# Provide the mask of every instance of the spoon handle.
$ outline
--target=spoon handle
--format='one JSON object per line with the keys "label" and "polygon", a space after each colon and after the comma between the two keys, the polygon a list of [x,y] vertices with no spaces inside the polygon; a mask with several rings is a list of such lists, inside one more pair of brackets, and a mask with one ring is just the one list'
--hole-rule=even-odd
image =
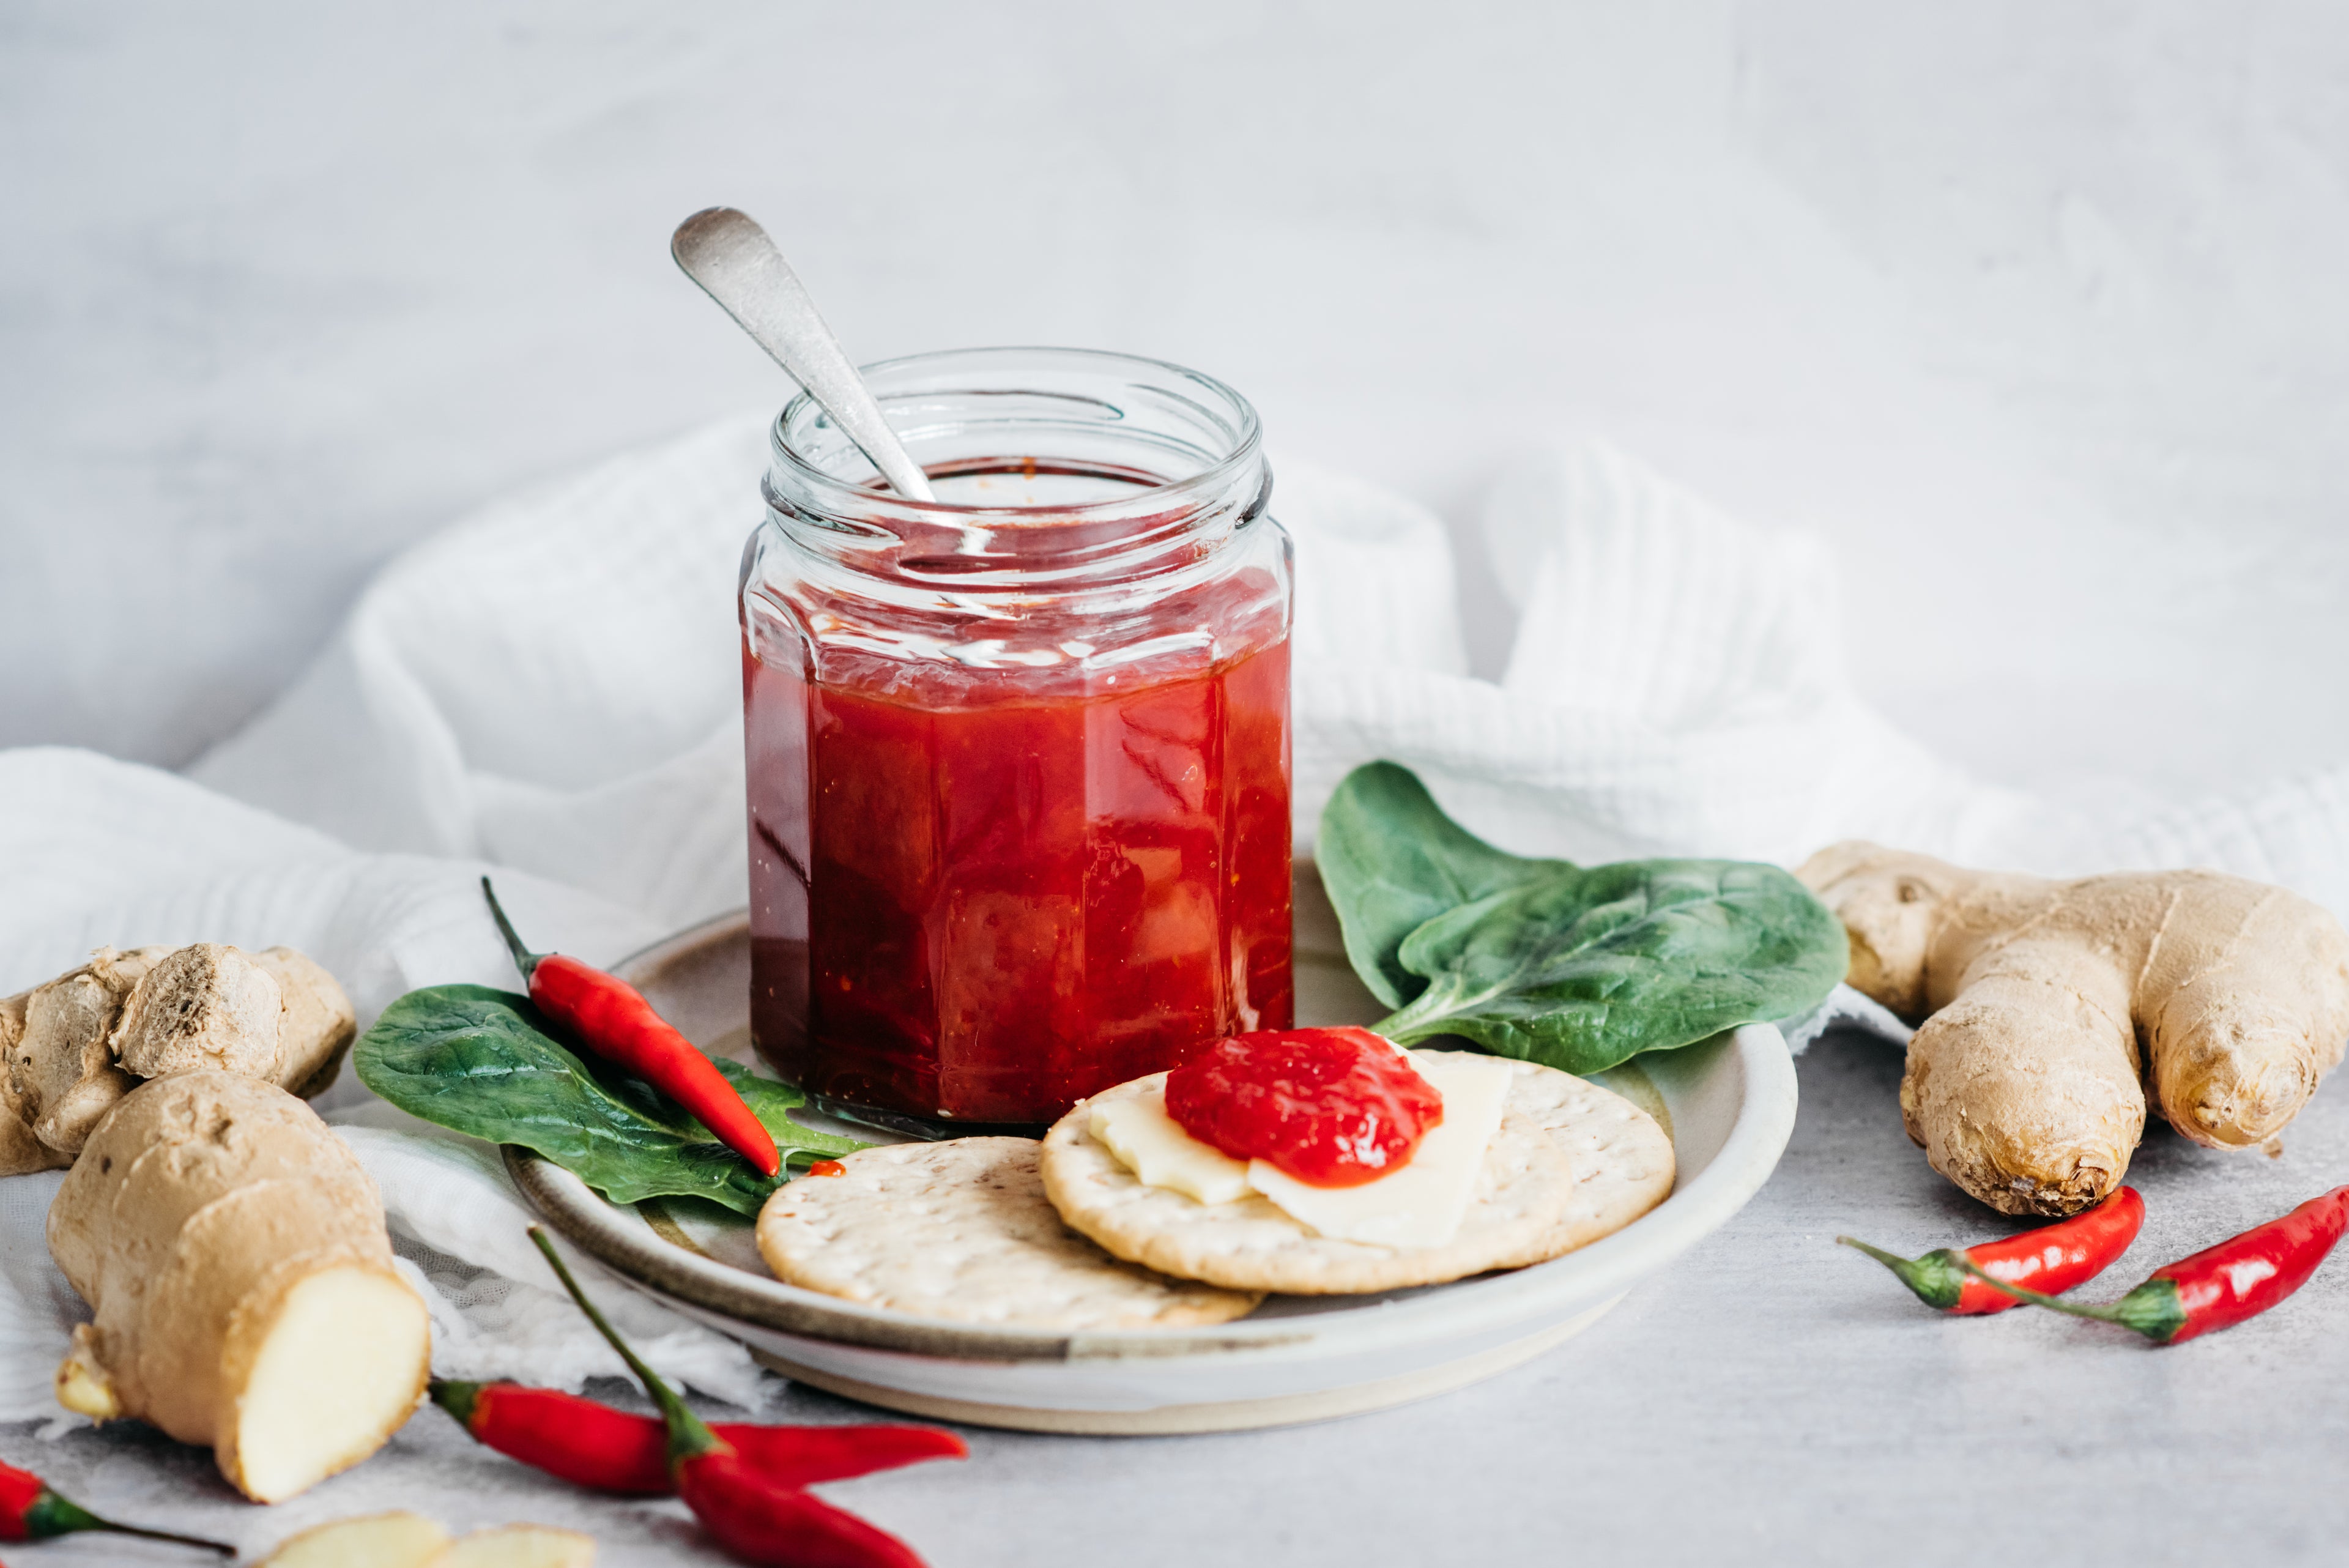
{"label": "spoon handle", "polygon": [[821,404],[901,496],[924,503],[936,501],[924,472],[906,453],[841,346],[821,318],[805,289],[764,230],[747,215],[732,208],[715,207],[695,213],[679,225],[672,239],[672,254],[678,264]]}

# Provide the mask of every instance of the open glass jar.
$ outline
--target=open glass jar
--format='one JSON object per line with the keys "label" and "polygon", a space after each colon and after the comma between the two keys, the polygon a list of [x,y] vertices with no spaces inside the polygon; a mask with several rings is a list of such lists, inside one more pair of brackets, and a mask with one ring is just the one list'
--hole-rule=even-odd
{"label": "open glass jar", "polygon": [[865,380],[938,496],[933,504],[899,498],[809,397],[794,400],[774,427],[765,520],[747,544],[741,578],[753,958],[751,1029],[760,1053],[829,1111],[917,1131],[1049,1123],[1087,1094],[1179,1063],[1195,1047],[1235,1032],[1291,1025],[1289,542],[1267,510],[1271,483],[1254,409],[1226,386],[1177,366],[1105,353],[997,348],[924,355],[866,368]]}

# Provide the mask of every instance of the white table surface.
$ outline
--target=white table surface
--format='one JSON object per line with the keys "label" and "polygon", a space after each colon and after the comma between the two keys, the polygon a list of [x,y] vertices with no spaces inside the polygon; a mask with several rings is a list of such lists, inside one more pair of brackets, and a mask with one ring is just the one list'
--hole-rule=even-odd
{"label": "white table surface", "polygon": [[[2106,1563],[2338,1562],[2349,1512],[2338,1473],[2349,1412],[2339,1394],[2349,1369],[2349,1257],[2263,1319],[2179,1347],[2155,1349],[2127,1332],[2024,1309],[1986,1320],[1940,1320],[1874,1264],[1832,1243],[1845,1230],[1908,1253],[1996,1235],[2001,1224],[1932,1173],[1899,1128],[1899,1052],[1867,1037],[1831,1034],[1799,1061],[1803,1108],[1780,1171],[1737,1219],[1574,1341],[1485,1385],[1390,1412],[1280,1431],[1167,1438],[1081,1438],[967,1429],[972,1458],[826,1488],[826,1494],[906,1537],[938,1568],[1273,1563],[1345,1568],[1390,1563]],[[21,1427],[0,1434],[0,1457],[36,1468],[85,1505],[265,1545],[304,1523],[408,1506],[460,1526],[527,1519],[593,1531],[608,1565],[714,1562],[677,1504],[595,1501],[481,1449],[428,1407],[382,1456],[291,1502],[267,1511],[236,1501],[202,1454],[128,1428],[45,1443]],[[2158,1130],[2131,1172],[2150,1208],[2144,1236],[2089,1297],[2116,1296],[2155,1267],[2281,1211],[2349,1175],[2349,1100],[2335,1085],[2286,1133],[2282,1158],[2211,1155]],[[168,1549],[90,1539],[7,1552],[10,1563],[168,1563]],[[860,1407],[773,1380],[768,1419],[854,1420]]]}

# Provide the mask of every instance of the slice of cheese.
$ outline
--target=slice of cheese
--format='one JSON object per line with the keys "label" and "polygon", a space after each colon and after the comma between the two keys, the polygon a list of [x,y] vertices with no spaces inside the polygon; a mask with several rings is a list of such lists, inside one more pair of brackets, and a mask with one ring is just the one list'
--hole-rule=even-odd
{"label": "slice of cheese", "polygon": [[1088,1130],[1144,1184],[1181,1192],[1205,1204],[1229,1203],[1258,1192],[1304,1226],[1323,1236],[1396,1247],[1438,1246],[1451,1240],[1464,1216],[1486,1148],[1498,1127],[1511,1077],[1508,1064],[1485,1057],[1441,1061],[1412,1055],[1413,1064],[1442,1093],[1445,1119],[1423,1137],[1409,1164],[1358,1188],[1331,1189],[1305,1184],[1262,1159],[1242,1162],[1191,1136],[1165,1111],[1163,1089],[1118,1098],[1092,1108]]}
{"label": "slice of cheese", "polygon": [[1324,1237],[1396,1247],[1426,1247],[1447,1243],[1457,1231],[1471,1201],[1487,1147],[1499,1127],[1512,1074],[1508,1063],[1475,1056],[1441,1061],[1414,1057],[1414,1064],[1443,1096],[1444,1120],[1423,1137],[1407,1165],[1355,1188],[1329,1188],[1308,1185],[1260,1158],[1249,1163],[1248,1184],[1290,1216]]}
{"label": "slice of cheese", "polygon": [[1092,1108],[1087,1127],[1144,1185],[1179,1191],[1205,1204],[1234,1202],[1249,1195],[1249,1165],[1193,1137],[1166,1112],[1163,1085],[1143,1094],[1122,1096]]}

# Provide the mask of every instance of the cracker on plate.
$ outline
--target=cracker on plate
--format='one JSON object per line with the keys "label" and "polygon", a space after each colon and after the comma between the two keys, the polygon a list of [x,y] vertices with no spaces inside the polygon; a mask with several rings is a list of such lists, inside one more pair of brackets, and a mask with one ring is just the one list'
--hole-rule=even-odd
{"label": "cracker on plate", "polygon": [[[1074,1108],[1047,1133],[1041,1158],[1045,1191],[1065,1220],[1112,1253],[1165,1272],[1239,1289],[1304,1294],[1358,1293],[1440,1282],[1541,1260],[1577,1244],[1578,1174],[1572,1158],[1578,1118],[1568,1107],[1584,1102],[1543,1079],[1563,1079],[1640,1114],[1615,1096],[1546,1067],[1511,1061],[1512,1077],[1500,1127],[1488,1146],[1474,1198],[1455,1236],[1440,1247],[1400,1248],[1321,1237],[1258,1195],[1215,1206],[1143,1183],[1090,1132],[1090,1108],[1108,1097],[1160,1091],[1164,1073],[1117,1086]],[[1597,1212],[1610,1217],[1628,1206],[1603,1182]]]}
{"label": "cracker on plate", "polygon": [[777,1189],[761,1209],[755,1232],[761,1254],[779,1279],[812,1291],[924,1316],[1000,1326],[1092,1330],[1208,1324],[1237,1319],[1255,1308],[1261,1294],[1166,1277],[1112,1257],[1064,1225],[1042,1192],[1035,1140],[1013,1137],[977,1137],[867,1148],[841,1158],[842,1175],[800,1178]]}
{"label": "cracker on plate", "polygon": [[1621,1095],[1567,1073],[1520,1063],[1526,1069],[1513,1083],[1509,1105],[1536,1122],[1567,1156],[1574,1169],[1574,1192],[1565,1212],[1526,1253],[1511,1261],[1513,1266],[1540,1262],[1585,1246],[1630,1224],[1662,1202],[1671,1192],[1677,1167],[1671,1138],[1652,1116]]}

